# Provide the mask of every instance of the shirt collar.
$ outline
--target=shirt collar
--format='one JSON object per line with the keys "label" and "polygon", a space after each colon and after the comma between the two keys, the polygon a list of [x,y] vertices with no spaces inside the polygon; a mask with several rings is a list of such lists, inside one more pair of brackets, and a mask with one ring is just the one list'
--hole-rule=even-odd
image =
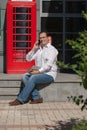
{"label": "shirt collar", "polygon": [[48,47],[52,44],[49,43],[45,46]]}
{"label": "shirt collar", "polygon": [[43,46],[48,48],[51,44],[49,43],[45,46]]}
{"label": "shirt collar", "polygon": [[[42,48],[48,48],[51,44],[49,43]],[[40,49],[42,49],[41,46]]]}

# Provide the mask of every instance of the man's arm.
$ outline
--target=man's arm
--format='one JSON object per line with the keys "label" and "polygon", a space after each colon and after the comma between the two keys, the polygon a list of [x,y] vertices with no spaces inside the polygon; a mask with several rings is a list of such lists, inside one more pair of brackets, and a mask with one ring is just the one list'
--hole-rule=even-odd
{"label": "man's arm", "polygon": [[36,56],[36,53],[38,49],[38,41],[36,41],[31,51],[27,53],[29,54],[26,55],[26,60],[29,61],[34,60]]}

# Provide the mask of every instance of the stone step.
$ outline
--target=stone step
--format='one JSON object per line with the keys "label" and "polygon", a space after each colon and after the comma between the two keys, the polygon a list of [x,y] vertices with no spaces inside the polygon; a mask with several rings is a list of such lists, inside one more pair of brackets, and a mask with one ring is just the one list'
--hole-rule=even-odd
{"label": "stone step", "polygon": [[[87,93],[83,87],[80,87],[81,80],[79,76],[74,74],[58,73],[58,75],[55,82],[45,87],[44,85],[43,89],[39,87],[41,96],[43,97],[45,101],[66,101],[68,96],[74,95],[78,95],[83,93],[86,97]],[[16,98],[18,93],[20,89],[20,85],[22,76],[21,74],[0,74],[0,99],[14,99]]]}

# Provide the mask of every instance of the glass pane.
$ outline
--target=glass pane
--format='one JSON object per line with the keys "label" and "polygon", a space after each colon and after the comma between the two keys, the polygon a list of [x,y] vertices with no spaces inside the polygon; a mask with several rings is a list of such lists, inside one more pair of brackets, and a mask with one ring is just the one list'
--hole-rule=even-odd
{"label": "glass pane", "polygon": [[76,63],[77,59],[72,58],[76,52],[73,50],[66,50],[65,53],[65,63],[69,63],[72,64]]}
{"label": "glass pane", "polygon": [[85,12],[86,8],[86,1],[82,0],[83,1],[67,1],[66,4],[66,9],[65,7],[66,13],[81,13],[83,9]]}
{"label": "glass pane", "polygon": [[66,35],[66,40],[71,39],[71,40],[75,40],[78,36],[78,33],[73,34],[75,33],[72,34],[68,33]]}
{"label": "glass pane", "polygon": [[[68,39],[72,40],[76,40],[76,39],[78,36],[78,34],[66,34],[66,40],[70,40]],[[65,44],[65,49],[72,49],[70,45],[69,44]]]}
{"label": "glass pane", "polygon": [[19,22],[21,21],[16,21],[16,26],[28,26],[28,22],[27,21],[23,21]]}
{"label": "glass pane", "polygon": [[16,42],[16,47],[28,47],[28,43],[26,42]]}
{"label": "glass pane", "polygon": [[16,33],[18,33],[23,34],[28,33],[28,28],[16,28]]}
{"label": "glass pane", "polygon": [[53,17],[47,17],[49,18],[43,17],[41,19],[41,29],[42,31],[53,32],[63,32],[63,19],[58,17],[57,18]]}
{"label": "glass pane", "polygon": [[59,54],[58,55],[58,61],[61,60],[59,61],[63,61],[63,51],[62,50],[58,50]]}
{"label": "glass pane", "polygon": [[16,9],[16,13],[28,13],[28,8],[21,7],[17,7]]}
{"label": "glass pane", "polygon": [[63,11],[63,2],[61,1],[43,1],[42,4],[42,12],[49,13],[62,13]]}
{"label": "glass pane", "polygon": [[63,37],[63,35],[61,34],[52,34],[52,40],[53,38],[52,42],[53,40],[52,44],[59,50],[62,49]]}
{"label": "glass pane", "polygon": [[26,14],[16,14],[16,20],[28,20],[28,15]]}
{"label": "glass pane", "polygon": [[78,32],[82,31],[87,28],[87,21],[82,18],[78,18],[76,17],[72,18],[68,17],[66,19],[65,25],[66,23],[66,32]]}
{"label": "glass pane", "polygon": [[28,36],[24,35],[26,36],[22,35],[24,36],[20,35],[17,35],[16,38],[16,40],[28,40]]}

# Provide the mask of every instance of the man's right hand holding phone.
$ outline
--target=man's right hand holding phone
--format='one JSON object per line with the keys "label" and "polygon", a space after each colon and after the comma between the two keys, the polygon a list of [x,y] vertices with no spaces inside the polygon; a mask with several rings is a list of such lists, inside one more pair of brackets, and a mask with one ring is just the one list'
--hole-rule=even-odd
{"label": "man's right hand holding phone", "polygon": [[39,48],[39,41],[36,41],[32,49],[33,50],[35,51],[36,50]]}

